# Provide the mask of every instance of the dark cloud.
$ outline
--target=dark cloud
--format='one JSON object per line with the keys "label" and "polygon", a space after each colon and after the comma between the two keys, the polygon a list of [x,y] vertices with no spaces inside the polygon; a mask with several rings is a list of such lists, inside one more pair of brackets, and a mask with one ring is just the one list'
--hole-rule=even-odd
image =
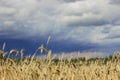
{"label": "dark cloud", "polygon": [[102,20],[91,21],[93,20],[89,21],[80,21],[69,23],[68,26],[75,27],[76,27],[80,26],[78,27],[83,26],[89,27],[90,26],[96,26],[94,27],[99,26],[105,25],[110,23],[109,22]]}
{"label": "dark cloud", "polygon": [[116,4],[120,5],[120,0],[110,0],[110,4]]}

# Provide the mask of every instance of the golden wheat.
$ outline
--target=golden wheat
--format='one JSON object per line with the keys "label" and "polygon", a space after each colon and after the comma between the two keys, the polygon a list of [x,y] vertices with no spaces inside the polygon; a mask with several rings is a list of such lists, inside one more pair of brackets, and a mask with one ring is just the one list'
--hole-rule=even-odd
{"label": "golden wheat", "polygon": [[[18,51],[14,49],[10,50],[9,54],[7,55],[10,57],[5,58],[6,54],[8,54],[4,51],[5,45],[5,43],[4,42],[3,49],[4,50],[0,50],[0,57],[2,57],[0,60],[0,80],[120,80],[120,53],[118,53],[114,55],[111,57],[102,58],[98,59],[92,59],[94,60],[88,59],[83,59],[85,58],[77,59],[72,59],[72,56],[68,59],[67,60],[63,59],[64,54],[63,54],[58,58],[60,59],[54,59],[55,56],[51,56],[52,51],[47,49],[42,45],[37,49],[32,57],[29,57],[23,58],[23,55],[25,51],[26,50],[22,49],[20,50],[21,56],[21,60],[18,59],[20,58],[12,58],[11,59],[10,54],[14,53],[17,55],[19,55],[19,51]],[[40,50],[41,52],[45,51],[47,56],[45,59],[40,58],[42,57],[37,58],[36,59],[35,54]]]}
{"label": "golden wheat", "polygon": [[9,59],[8,63],[5,64],[0,66],[0,80],[120,80],[120,59],[116,58],[118,60],[113,60],[112,62],[112,59],[105,64],[101,63],[105,61],[102,60],[90,61],[89,66],[88,63],[87,65],[88,61],[84,61],[78,60],[76,63],[72,62],[73,61],[67,63],[63,60],[59,61],[61,62],[56,63],[54,60],[48,61],[39,58],[34,60],[30,63],[29,59],[26,58],[21,65],[17,64],[20,62],[17,62],[11,59]]}

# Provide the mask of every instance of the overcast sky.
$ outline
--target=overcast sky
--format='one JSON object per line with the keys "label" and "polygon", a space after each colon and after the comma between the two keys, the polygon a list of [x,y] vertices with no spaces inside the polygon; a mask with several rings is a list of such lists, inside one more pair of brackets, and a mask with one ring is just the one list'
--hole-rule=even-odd
{"label": "overcast sky", "polygon": [[[53,43],[53,44],[57,43],[56,46],[58,48],[64,45],[67,48],[62,48],[58,50],[58,51],[66,49],[65,51],[71,51],[80,50],[80,47],[84,48],[85,51],[88,51],[94,49],[97,51],[104,51],[109,52],[106,50],[119,50],[120,44],[120,0],[69,0],[1,0],[0,3],[0,37],[1,41],[4,40],[12,39],[29,40],[39,41],[45,39],[50,35],[52,37]],[[74,45],[71,48],[70,45]]]}

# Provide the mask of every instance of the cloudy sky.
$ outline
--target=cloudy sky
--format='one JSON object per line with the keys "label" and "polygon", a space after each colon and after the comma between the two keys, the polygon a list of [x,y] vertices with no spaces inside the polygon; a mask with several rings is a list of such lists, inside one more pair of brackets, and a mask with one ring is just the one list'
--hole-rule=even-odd
{"label": "cloudy sky", "polygon": [[51,35],[51,41],[49,45],[49,46],[53,51],[58,53],[61,52],[72,52],[76,51],[85,52],[92,52],[94,51],[99,52],[110,53],[110,54],[120,50],[120,0],[68,0],[8,0],[1,0],[0,3],[0,42],[1,46],[4,41],[5,41],[7,45],[6,46],[10,48],[20,48],[25,47],[23,48],[28,48],[28,50],[38,47],[41,43],[46,43],[47,37]]}

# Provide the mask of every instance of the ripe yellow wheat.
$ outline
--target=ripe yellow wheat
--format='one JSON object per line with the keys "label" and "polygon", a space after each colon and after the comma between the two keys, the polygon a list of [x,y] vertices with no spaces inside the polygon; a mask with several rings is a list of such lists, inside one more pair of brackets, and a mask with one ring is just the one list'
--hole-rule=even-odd
{"label": "ripe yellow wheat", "polygon": [[[112,56],[112,57],[103,58],[92,60],[88,59],[86,60],[78,59],[77,58],[75,62],[74,60],[76,59],[63,60],[62,59],[62,55],[60,59],[55,59],[51,58],[51,51],[46,49],[43,45],[39,47],[38,50],[46,51],[47,53],[47,57],[46,59],[31,57],[27,57],[23,59],[22,57],[23,55],[21,56],[21,60],[17,59],[18,58],[12,59],[10,56],[6,58],[4,57],[6,54],[7,53],[3,50],[5,49],[1,50],[0,51],[0,56],[2,56],[0,59],[0,80],[120,80],[120,53],[117,54]],[[21,49],[21,51],[19,51],[13,49],[14,50],[11,50],[9,54],[14,53],[18,54],[18,52],[20,52],[22,54],[24,53],[24,49]],[[5,48],[5,43],[4,46]],[[31,59],[32,58],[34,59]]]}

